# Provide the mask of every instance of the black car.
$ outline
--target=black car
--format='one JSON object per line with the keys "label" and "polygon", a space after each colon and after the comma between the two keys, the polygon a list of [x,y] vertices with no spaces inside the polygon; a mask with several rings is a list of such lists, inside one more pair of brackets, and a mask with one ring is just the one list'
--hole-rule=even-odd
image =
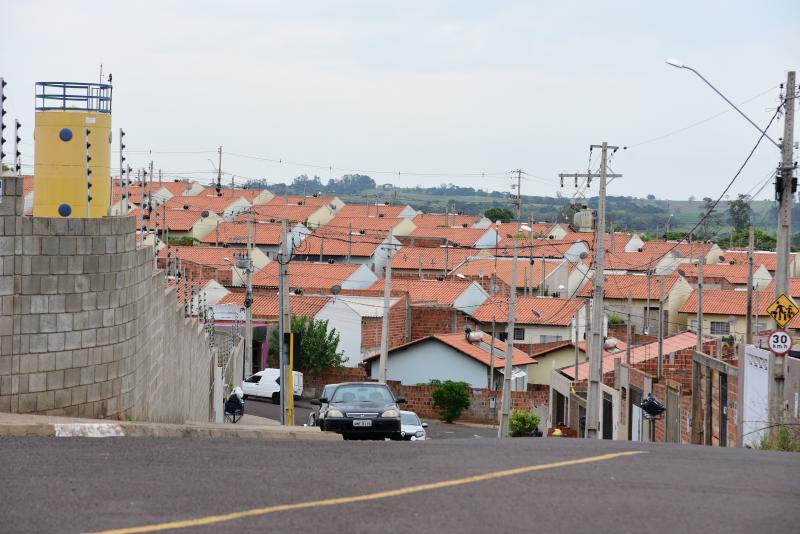
{"label": "black car", "polygon": [[[401,419],[398,404],[406,402],[403,397],[396,398],[385,384],[357,382],[337,384],[333,387],[326,386],[322,398],[312,400],[311,404],[320,407],[315,422],[322,430],[340,433],[344,439],[401,439]],[[325,394],[331,395],[329,399]]]}

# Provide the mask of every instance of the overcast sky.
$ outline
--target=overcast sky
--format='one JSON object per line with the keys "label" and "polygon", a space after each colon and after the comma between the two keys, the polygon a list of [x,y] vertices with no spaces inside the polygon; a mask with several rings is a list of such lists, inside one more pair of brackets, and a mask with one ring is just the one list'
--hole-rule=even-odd
{"label": "overcast sky", "polygon": [[[663,59],[676,56],[697,69],[736,103],[752,99],[741,107],[760,125],[770,120],[786,70],[800,67],[800,1],[555,2],[374,1],[265,2],[201,1],[72,2],[0,0],[0,74],[8,80],[7,125],[17,116],[24,124],[26,163],[31,164],[35,81],[97,81],[101,62],[114,78],[114,128],[126,129],[128,149],[150,150],[157,169],[209,181],[218,145],[224,146],[223,169],[239,176],[284,181],[304,173],[327,179],[354,169],[399,186],[434,185],[444,182],[507,191],[511,181],[502,174],[519,166],[532,177],[523,183],[523,194],[556,195],[558,172],[586,171],[590,144],[604,142],[634,148],[616,153],[611,167],[625,177],[611,184],[610,194],[682,199],[718,195],[756,141],[759,133],[733,111],[658,141],[640,144],[725,111],[728,106],[691,72],[666,66]],[[754,192],[780,160],[777,149],[765,141],[730,193]],[[144,165],[151,157],[145,153],[130,153],[132,165]],[[783,127],[778,121],[769,133],[777,140]],[[772,195],[768,185],[758,198]]]}

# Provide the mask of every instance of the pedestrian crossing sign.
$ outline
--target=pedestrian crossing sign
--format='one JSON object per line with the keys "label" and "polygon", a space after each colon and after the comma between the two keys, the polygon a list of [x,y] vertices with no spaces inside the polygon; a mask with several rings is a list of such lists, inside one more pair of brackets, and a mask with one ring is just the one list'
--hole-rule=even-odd
{"label": "pedestrian crossing sign", "polygon": [[773,303],[768,306],[767,311],[770,316],[775,320],[778,325],[782,328],[794,317],[797,315],[800,310],[790,298],[785,294],[781,294]]}

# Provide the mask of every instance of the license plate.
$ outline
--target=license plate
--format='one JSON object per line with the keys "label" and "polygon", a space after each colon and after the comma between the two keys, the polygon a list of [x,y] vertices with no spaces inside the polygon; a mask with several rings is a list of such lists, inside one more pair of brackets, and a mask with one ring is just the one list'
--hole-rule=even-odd
{"label": "license plate", "polygon": [[371,427],[372,425],[372,421],[367,419],[368,420],[354,420],[353,422],[353,426],[356,427]]}

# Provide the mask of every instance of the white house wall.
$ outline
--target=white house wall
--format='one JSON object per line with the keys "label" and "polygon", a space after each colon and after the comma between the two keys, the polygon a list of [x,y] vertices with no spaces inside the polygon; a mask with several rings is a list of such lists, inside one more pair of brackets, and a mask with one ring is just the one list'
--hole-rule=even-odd
{"label": "white house wall", "polygon": [[493,229],[488,229],[486,233],[479,238],[475,243],[474,248],[480,249],[491,248],[495,247],[495,246],[498,241],[498,236],[497,232]]}
{"label": "white house wall", "polygon": [[[473,387],[486,387],[488,380],[488,367],[477,361],[437,341],[424,341],[402,350],[396,350],[389,354],[387,366],[387,379],[396,380],[408,385],[414,385],[420,383],[428,383],[431,379],[462,381]],[[379,365],[377,361],[373,361],[371,368],[371,378],[377,378]]]}
{"label": "white house wall", "polygon": [[379,279],[366,265],[361,265],[355,272],[342,283],[342,289],[354,289],[358,290],[363,289],[368,289]]}
{"label": "white house wall", "polygon": [[338,351],[342,353],[347,360],[343,363],[347,367],[357,367],[361,360],[361,317],[351,308],[339,299],[332,298],[315,316],[315,320],[329,320],[329,327],[335,328],[340,337]]}
{"label": "white house wall", "polygon": [[478,283],[473,281],[467,288],[454,302],[454,308],[455,308],[469,315],[470,315],[481,305],[488,299],[489,295]]}

